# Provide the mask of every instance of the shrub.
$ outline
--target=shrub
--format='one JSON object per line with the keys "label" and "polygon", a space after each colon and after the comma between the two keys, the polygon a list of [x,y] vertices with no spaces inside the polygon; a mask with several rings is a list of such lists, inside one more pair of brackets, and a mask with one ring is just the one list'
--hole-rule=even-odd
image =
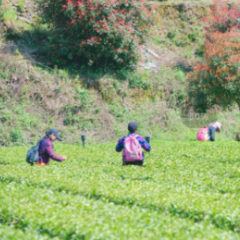
{"label": "shrub", "polygon": [[[240,33],[237,28],[237,24],[232,21],[227,21],[227,16],[240,16],[240,9],[238,9],[236,4],[230,4],[228,2],[216,1],[215,2],[213,10],[211,11],[212,15],[209,19],[213,19],[206,29],[206,39],[203,50],[204,54],[204,62],[197,64],[194,69],[194,72],[188,74],[188,93],[190,104],[193,105],[196,111],[204,111],[216,104],[225,108],[233,104],[237,103],[240,110],[240,87],[239,89],[240,73],[239,65],[240,59]],[[223,7],[223,3],[226,4],[228,3],[227,7]]]}
{"label": "shrub", "polygon": [[231,31],[232,32],[221,33],[217,32],[215,33],[211,33],[211,37],[212,41],[206,41],[204,49],[205,62],[197,64],[195,67],[194,72],[188,75],[189,85],[189,97],[194,100],[197,108],[208,108],[215,104],[217,104],[225,108],[231,104],[236,102],[240,109],[240,87],[239,89],[240,73],[239,65],[240,59],[240,33]]}
{"label": "shrub", "polygon": [[225,108],[231,104],[237,103],[240,109],[240,87],[239,89],[240,73],[239,65],[240,59],[240,33],[238,32],[230,31],[232,32],[220,33],[221,32],[211,33],[211,41],[206,41],[204,48],[204,52],[205,62],[197,64],[194,69],[194,72],[188,75],[189,86],[188,91],[190,98],[194,103],[195,109],[205,109],[211,107],[215,104],[217,104]]}
{"label": "shrub", "polygon": [[22,131],[19,129],[12,129],[10,133],[11,138],[11,142],[16,144],[16,143],[21,145],[26,143],[26,141],[25,136],[24,136]]}
{"label": "shrub", "polygon": [[16,11],[12,8],[7,9],[3,14],[2,17],[4,21],[9,21],[7,20],[16,21],[17,16],[16,18]]}
{"label": "shrub", "polygon": [[114,0],[88,0],[84,1],[74,0],[60,0],[57,4],[55,0],[42,0],[40,6],[42,18],[45,23],[49,23],[50,36],[42,41],[43,50],[47,53],[49,60],[49,64],[63,67],[67,66],[71,68],[78,68],[81,66],[86,66],[110,68],[110,67],[115,69],[124,67],[133,68],[137,61],[139,56],[138,47],[146,41],[148,30],[147,25],[151,23],[151,15],[145,5],[144,0],[122,0],[118,1]]}
{"label": "shrub", "polygon": [[11,7],[11,2],[10,4],[9,0],[0,0],[0,15],[4,14],[6,10],[10,9]]}
{"label": "shrub", "polygon": [[16,12],[13,8],[9,0],[0,0],[0,15],[2,18],[4,22],[9,21],[7,20],[16,21]]}
{"label": "shrub", "polygon": [[210,11],[210,15],[205,19],[205,22],[207,22],[207,28],[206,26],[207,31],[216,31],[225,32],[232,29],[240,26],[239,18],[240,16],[240,3],[236,4],[237,3],[230,3],[229,0],[215,0],[213,6]]}

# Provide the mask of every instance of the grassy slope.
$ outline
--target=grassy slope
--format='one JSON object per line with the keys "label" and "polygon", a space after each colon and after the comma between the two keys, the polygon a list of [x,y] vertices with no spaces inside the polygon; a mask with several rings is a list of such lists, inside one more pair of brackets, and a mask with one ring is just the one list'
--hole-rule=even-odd
{"label": "grassy slope", "polygon": [[148,239],[178,239],[239,239],[240,224],[239,219],[239,185],[237,180],[239,176],[239,161],[237,143],[166,142],[154,141],[152,145],[153,149],[151,153],[146,155],[146,168],[141,168],[132,166],[126,167],[121,166],[120,154],[114,153],[114,144],[90,145],[84,151],[80,145],[56,145],[56,152],[69,156],[68,160],[61,164],[52,162],[48,167],[31,167],[23,162],[26,148],[21,147],[9,148],[3,148],[1,152],[0,194],[1,198],[0,216],[1,222],[0,233],[11,226],[13,231],[20,234],[24,231],[37,236],[59,239]]}
{"label": "grassy slope", "polygon": [[[78,142],[82,133],[86,133],[89,140],[106,141],[114,139],[126,133],[126,122],[133,120],[138,121],[143,135],[150,134],[155,138],[162,139],[189,140],[195,138],[195,129],[191,129],[182,122],[179,108],[186,98],[185,84],[186,74],[198,60],[201,60],[201,48],[203,41],[201,20],[206,12],[205,8],[189,4],[187,8],[179,12],[179,7],[159,7],[157,2],[156,12],[162,16],[153,28],[153,39],[148,46],[159,55],[160,59],[155,59],[160,69],[157,71],[139,70],[132,74],[124,72],[118,75],[107,74],[99,76],[91,73],[85,74],[79,73],[72,75],[66,70],[50,69],[40,64],[36,64],[34,57],[36,50],[31,41],[36,25],[23,27],[21,21],[14,16],[16,25],[21,27],[9,32],[11,38],[15,39],[15,46],[4,40],[5,45],[1,44],[0,63],[0,77],[1,81],[0,92],[0,145],[6,145],[25,144],[29,142],[36,142],[49,127],[58,127],[61,131],[66,142]],[[238,123],[238,113],[234,112],[227,116],[223,114],[217,117],[227,123],[229,117],[233,125],[226,127],[223,138],[233,139]],[[73,134],[77,137],[72,138]]]}

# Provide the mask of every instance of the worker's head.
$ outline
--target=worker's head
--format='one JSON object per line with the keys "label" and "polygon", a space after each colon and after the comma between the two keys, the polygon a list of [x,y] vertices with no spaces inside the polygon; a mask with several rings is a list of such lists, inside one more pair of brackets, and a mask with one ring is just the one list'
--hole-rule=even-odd
{"label": "worker's head", "polygon": [[62,141],[61,137],[59,135],[59,131],[56,129],[50,129],[50,130],[46,132],[46,136],[48,136],[51,140],[53,142],[57,140],[58,140]]}
{"label": "worker's head", "polygon": [[216,131],[216,132],[220,132],[221,130],[221,128],[222,124],[220,122],[216,121],[207,125],[209,126],[207,127],[215,127]]}
{"label": "worker's head", "polygon": [[221,128],[222,124],[220,122],[216,121],[214,125],[216,129],[217,132],[220,132],[221,130]]}
{"label": "worker's head", "polygon": [[128,129],[130,133],[134,133],[137,132],[138,128],[138,124],[137,123],[133,121],[134,122],[130,122],[128,125]]}

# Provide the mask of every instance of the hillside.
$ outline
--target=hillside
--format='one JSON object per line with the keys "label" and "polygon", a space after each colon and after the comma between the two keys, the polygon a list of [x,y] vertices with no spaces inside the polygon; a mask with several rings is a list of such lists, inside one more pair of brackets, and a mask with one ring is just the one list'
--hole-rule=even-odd
{"label": "hillside", "polygon": [[[10,6],[9,10],[2,15],[0,23],[1,27],[0,78],[1,82],[0,91],[0,145],[23,144],[36,141],[50,127],[59,128],[67,142],[78,142],[82,133],[87,134],[88,141],[105,141],[114,140],[126,132],[126,123],[134,119],[139,122],[142,134],[151,134],[154,138],[182,140],[195,138],[194,129],[190,129],[181,119],[181,107],[185,100],[185,83],[186,73],[190,71],[196,62],[202,58],[202,46],[204,39],[202,35],[203,19],[208,11],[210,5],[204,2],[163,3],[153,2],[148,3],[155,6],[154,14],[158,17],[152,30],[152,40],[145,46],[143,60],[140,64],[138,70],[133,73],[123,71],[117,74],[97,74],[90,72],[70,72],[66,69],[51,69],[41,59],[41,55],[34,41],[41,32],[42,26],[38,25],[36,12],[37,6],[35,1],[4,0],[1,6]],[[234,125],[238,124],[236,112],[231,114],[218,116],[226,123],[231,118]],[[222,138],[232,138],[235,132],[230,133],[226,130]]]}

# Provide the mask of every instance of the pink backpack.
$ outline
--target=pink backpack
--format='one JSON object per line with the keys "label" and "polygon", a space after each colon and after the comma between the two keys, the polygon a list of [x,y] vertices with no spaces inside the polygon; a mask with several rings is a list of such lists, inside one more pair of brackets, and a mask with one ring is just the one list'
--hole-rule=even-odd
{"label": "pink backpack", "polygon": [[125,138],[124,145],[124,149],[123,154],[125,161],[131,161],[142,160],[142,148],[137,138],[138,135],[130,135]]}
{"label": "pink backpack", "polygon": [[197,134],[197,140],[202,141],[208,141],[209,139],[208,131],[208,127],[201,127]]}

